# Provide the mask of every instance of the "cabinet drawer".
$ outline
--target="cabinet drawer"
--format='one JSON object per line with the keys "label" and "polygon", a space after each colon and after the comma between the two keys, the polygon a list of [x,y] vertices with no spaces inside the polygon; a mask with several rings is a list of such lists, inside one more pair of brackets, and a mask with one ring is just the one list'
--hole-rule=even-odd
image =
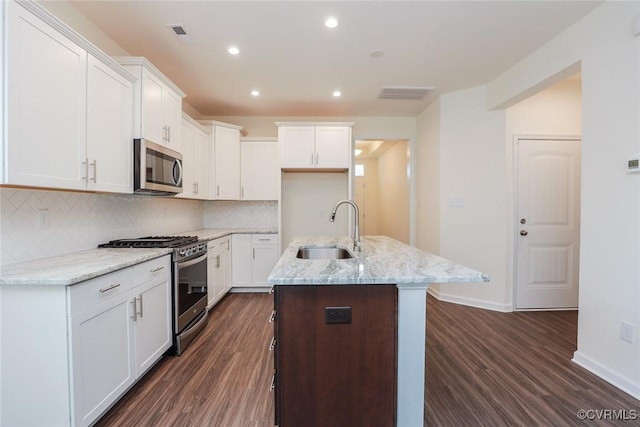
{"label": "cabinet drawer", "polygon": [[122,293],[129,291],[132,287],[133,272],[131,267],[122,269],[70,287],[70,300],[71,314],[73,315]]}
{"label": "cabinet drawer", "polygon": [[211,250],[215,250],[219,249],[228,250],[230,249],[230,237],[228,236],[224,236],[226,237],[217,238],[208,242],[208,249]]}
{"label": "cabinet drawer", "polygon": [[135,286],[149,281],[159,277],[170,277],[171,272],[170,255],[167,255],[133,266],[133,282]]}
{"label": "cabinet drawer", "polygon": [[278,241],[277,234],[252,234],[251,238],[252,244],[252,245],[269,244],[277,244]]}

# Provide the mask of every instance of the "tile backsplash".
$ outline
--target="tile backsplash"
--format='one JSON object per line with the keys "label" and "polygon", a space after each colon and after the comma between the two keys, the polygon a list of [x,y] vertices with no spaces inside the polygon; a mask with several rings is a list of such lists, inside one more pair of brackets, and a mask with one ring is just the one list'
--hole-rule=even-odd
{"label": "tile backsplash", "polygon": [[278,205],[276,201],[207,201],[204,207],[204,228],[224,228],[228,227],[235,228],[277,228],[278,224]]}
{"label": "tile backsplash", "polygon": [[133,195],[105,194],[6,188],[0,188],[0,266],[94,248],[99,244],[113,239],[172,234],[204,228],[220,228],[277,227],[277,202],[202,201]]}

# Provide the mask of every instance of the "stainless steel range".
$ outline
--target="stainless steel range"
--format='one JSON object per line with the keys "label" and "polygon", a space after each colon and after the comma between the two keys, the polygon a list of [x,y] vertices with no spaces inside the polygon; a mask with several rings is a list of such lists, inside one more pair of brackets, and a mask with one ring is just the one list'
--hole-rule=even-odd
{"label": "stainless steel range", "polygon": [[173,348],[176,354],[180,355],[206,325],[207,317],[207,243],[198,241],[196,236],[150,236],[141,238],[114,240],[98,246],[102,248],[173,248],[172,259],[172,293],[173,327],[174,343]]}

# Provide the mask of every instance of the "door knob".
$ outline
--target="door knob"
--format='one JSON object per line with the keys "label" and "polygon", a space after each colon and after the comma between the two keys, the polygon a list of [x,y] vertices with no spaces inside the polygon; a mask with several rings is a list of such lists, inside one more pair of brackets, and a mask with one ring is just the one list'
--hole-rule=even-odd
{"label": "door knob", "polygon": [[520,233],[521,236],[525,236],[529,234],[528,233],[526,230],[521,230]]}

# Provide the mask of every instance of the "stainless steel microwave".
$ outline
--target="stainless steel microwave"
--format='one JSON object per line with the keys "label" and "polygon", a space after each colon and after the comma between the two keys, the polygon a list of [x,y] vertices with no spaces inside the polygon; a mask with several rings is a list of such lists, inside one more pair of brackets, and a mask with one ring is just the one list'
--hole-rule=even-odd
{"label": "stainless steel microwave", "polygon": [[140,194],[164,196],[174,195],[182,192],[182,179],[183,175],[182,164],[182,155],[175,151],[145,139],[134,139],[134,193]]}

